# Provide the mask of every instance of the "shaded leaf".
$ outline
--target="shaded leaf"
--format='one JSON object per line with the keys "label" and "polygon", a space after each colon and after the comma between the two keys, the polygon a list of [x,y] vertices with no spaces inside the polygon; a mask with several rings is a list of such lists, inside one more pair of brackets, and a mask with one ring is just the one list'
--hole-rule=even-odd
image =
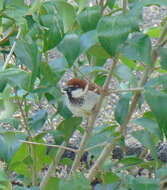
{"label": "shaded leaf", "polygon": [[94,30],[95,29],[98,22],[101,16],[101,8],[98,6],[94,6],[92,7],[88,7],[81,12],[77,17],[77,19],[83,31],[86,32],[90,30]]}
{"label": "shaded leaf", "polygon": [[55,47],[62,39],[64,35],[63,26],[63,25],[58,15],[42,15],[40,18],[41,22],[43,26],[47,27],[44,31],[43,37],[44,43],[43,48],[44,46],[44,51],[50,50],[51,49]]}
{"label": "shaded leaf", "polygon": [[89,49],[93,46],[98,43],[97,32],[98,31],[95,30],[87,32],[82,35],[81,34],[80,41],[80,53],[83,53]]}
{"label": "shaded leaf", "polygon": [[91,189],[89,182],[84,176],[85,175],[82,175],[78,173],[78,174],[73,175],[70,179],[67,178],[63,179],[63,178],[60,180],[59,189],[64,190],[69,190],[69,185],[71,189],[76,190],[80,189],[84,190],[88,190]]}
{"label": "shaded leaf", "polygon": [[72,30],[73,24],[74,24],[76,15],[75,10],[73,7],[73,6],[66,2],[64,1],[59,0],[55,1],[55,3],[58,13],[61,17],[63,21],[64,29],[64,31],[65,33]]}
{"label": "shaded leaf", "polygon": [[79,37],[75,34],[68,34],[66,35],[65,36],[63,40],[62,40],[58,46],[59,51],[61,51],[65,57],[69,65],[70,68],[74,62],[79,55],[80,51],[80,42]]}
{"label": "shaded leaf", "polygon": [[115,118],[116,120],[120,125],[123,124],[127,116],[129,108],[129,104],[130,98],[131,97],[130,94],[124,94],[126,95],[122,95],[119,100],[116,107],[115,112]]}
{"label": "shaded leaf", "polygon": [[137,177],[133,180],[132,187],[130,188],[137,190],[142,190],[140,189],[145,190],[159,190],[160,186],[160,181],[157,179],[151,179],[144,177]]}
{"label": "shaded leaf", "polygon": [[167,136],[167,116],[166,118],[167,114],[167,95],[165,93],[161,92],[151,89],[145,92],[145,97],[148,104],[151,110],[154,114],[161,130],[163,131],[166,136]]}
{"label": "shaded leaf", "polygon": [[40,110],[36,112],[33,116],[29,118],[29,123],[28,121],[30,129],[34,132],[36,132],[41,129],[44,125],[44,124],[47,119],[48,115],[46,110]]}
{"label": "shaded leaf", "polygon": [[7,132],[1,132],[0,135],[0,142],[1,146],[0,153],[0,158],[5,161],[8,162],[12,159],[14,155],[19,148],[21,144],[22,143],[18,140],[24,140],[26,135],[25,135],[21,133]]}
{"label": "shaded leaf", "polygon": [[132,76],[132,72],[130,68],[126,65],[122,64],[118,64],[117,66],[116,64],[116,67],[114,71],[114,73],[118,78],[122,80],[126,80],[130,81],[131,80],[133,75]]}
{"label": "shaded leaf", "polygon": [[29,73],[19,69],[13,69],[15,68],[11,69],[13,68],[9,69],[4,70],[6,71],[1,71],[0,74],[0,80],[3,81],[5,80],[10,84],[15,87],[17,86],[26,90],[28,90],[29,89],[30,75]]}
{"label": "shaded leaf", "polygon": [[151,119],[145,117],[141,117],[143,118],[139,118],[132,121],[137,124],[142,126],[143,127],[147,130],[154,135],[158,137],[158,139],[164,140],[163,139],[163,137],[162,132],[158,126],[157,122]]}
{"label": "shaded leaf", "polygon": [[138,15],[135,15],[135,13],[130,11],[126,14],[125,14],[114,16],[108,16],[101,18],[98,24],[97,29],[99,40],[101,44],[104,48],[111,56],[115,56],[116,53],[119,52],[119,49],[128,37],[129,33],[134,31],[138,30]]}
{"label": "shaded leaf", "polygon": [[122,50],[121,50],[124,55],[128,58],[134,60],[140,61],[145,63],[146,64],[150,64],[152,63],[151,46],[151,41],[148,35],[139,33],[137,34],[136,34],[130,39],[125,43],[125,45]]}
{"label": "shaded leaf", "polygon": [[162,68],[166,70],[167,70],[167,48],[159,47],[157,51],[159,56],[160,56],[160,63]]}
{"label": "shaded leaf", "polygon": [[67,141],[68,141],[70,137],[71,137],[73,133],[76,129],[81,123],[82,122],[82,118],[76,117],[71,117],[73,118],[69,118],[62,121],[57,128],[58,131],[62,132],[62,133],[64,136],[64,140]]}
{"label": "shaded leaf", "polygon": [[113,9],[114,5],[116,1],[117,0],[108,0],[107,3],[108,7],[111,9]]}
{"label": "shaded leaf", "polygon": [[147,148],[150,149],[152,156],[154,159],[157,159],[157,155],[156,148],[157,144],[154,142],[154,138],[153,137],[148,131],[144,130],[140,130],[132,132],[132,136],[133,136]]}

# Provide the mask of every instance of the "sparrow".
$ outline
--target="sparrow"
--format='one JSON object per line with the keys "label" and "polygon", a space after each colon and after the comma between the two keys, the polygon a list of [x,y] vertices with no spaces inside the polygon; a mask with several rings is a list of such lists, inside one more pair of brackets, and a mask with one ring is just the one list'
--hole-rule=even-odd
{"label": "sparrow", "polygon": [[99,86],[86,80],[81,79],[77,78],[73,78],[66,82],[66,88],[62,89],[65,91],[65,101],[67,106],[72,113],[76,116],[81,117],[85,117],[90,115],[93,111],[95,107],[98,102],[100,97],[101,91]]}

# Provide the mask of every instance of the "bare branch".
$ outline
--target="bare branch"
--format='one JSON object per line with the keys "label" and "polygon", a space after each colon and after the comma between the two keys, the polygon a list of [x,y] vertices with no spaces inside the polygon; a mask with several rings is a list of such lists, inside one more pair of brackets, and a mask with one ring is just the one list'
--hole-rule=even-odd
{"label": "bare branch", "polygon": [[[85,146],[88,140],[93,129],[94,124],[97,116],[101,108],[103,101],[105,97],[105,95],[106,94],[102,93],[100,99],[99,98],[99,103],[97,104],[93,113],[88,120],[88,123],[83,137],[80,144],[79,150],[75,157],[75,159],[72,166],[70,174],[72,174],[78,167],[80,163],[80,160],[83,154]],[[111,80],[114,69],[117,62],[117,59],[113,59],[113,62],[108,76],[103,87],[104,91],[107,91],[109,86],[109,84]]]}
{"label": "bare branch", "polygon": [[13,44],[9,54],[8,55],[5,62],[3,66],[3,70],[5,70],[11,58],[13,53],[16,46],[16,43],[19,38],[21,33],[21,29],[19,28],[16,38]]}
{"label": "bare branch", "polygon": [[[40,184],[40,190],[46,190],[46,186],[55,168],[58,164],[65,150],[65,149],[60,148],[59,150],[58,148],[58,151],[54,159],[54,160],[49,167],[48,170],[46,174],[43,178]],[[64,142],[61,146],[65,147],[65,146],[68,144]]]}
{"label": "bare branch", "polygon": [[40,146],[44,146],[56,148],[59,148],[74,152],[78,152],[78,150],[76,149],[70,148],[65,146],[59,145],[55,145],[43,143],[40,143],[28,141],[20,140],[20,142],[28,144],[39,145]]}

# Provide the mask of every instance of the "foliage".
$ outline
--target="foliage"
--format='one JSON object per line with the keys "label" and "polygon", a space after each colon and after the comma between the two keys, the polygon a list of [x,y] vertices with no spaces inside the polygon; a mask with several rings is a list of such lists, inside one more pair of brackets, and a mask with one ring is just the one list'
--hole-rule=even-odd
{"label": "foliage", "polygon": [[[163,143],[167,136],[167,79],[166,75],[167,69],[167,53],[165,45],[167,41],[167,16],[163,19],[160,25],[143,29],[143,8],[147,6],[167,6],[167,0],[122,0],[123,7],[119,5],[118,0],[76,0],[72,2],[65,0],[30,1],[10,0],[0,0],[0,7],[0,120],[1,124],[0,133],[0,141],[1,145],[0,154],[0,190],[45,190],[65,190],[70,188],[85,190],[93,189],[98,190],[108,189],[117,190],[137,189],[150,190],[162,189],[167,175],[166,169],[157,154],[157,147],[159,143]],[[114,109],[114,121],[92,129],[89,133],[81,127],[82,118],[74,117],[65,105],[60,83],[66,72],[76,75],[81,78],[89,78],[96,83],[101,86],[112,76],[118,85],[118,89],[112,90],[119,94],[119,99]],[[85,147],[89,156],[85,167],[81,173],[76,169],[71,171],[72,175],[63,177],[51,176],[53,163],[71,166],[72,162],[69,158],[61,159],[64,150],[76,129],[88,137],[77,153],[81,157]],[[124,153],[124,157],[119,160],[112,160],[111,152],[117,144],[125,151],[125,142],[128,122],[144,128],[130,133],[142,144],[144,150],[138,159],[136,154],[128,156]],[[46,139],[49,134],[59,148],[47,149]],[[105,67],[105,63],[112,60],[113,68],[112,73]],[[151,160],[144,159],[144,151],[150,151]],[[145,169],[150,176],[139,176],[139,171]],[[132,120],[132,115],[137,109],[141,115]],[[54,59],[50,59],[50,53],[54,49],[57,53]],[[142,106],[149,105],[149,111],[142,111]],[[43,170],[49,166],[49,172],[44,175]],[[59,124],[55,123],[55,119],[62,120]],[[152,43],[152,38],[156,39],[156,44]],[[74,168],[78,167],[75,159]],[[50,109],[55,110],[50,113]]]}

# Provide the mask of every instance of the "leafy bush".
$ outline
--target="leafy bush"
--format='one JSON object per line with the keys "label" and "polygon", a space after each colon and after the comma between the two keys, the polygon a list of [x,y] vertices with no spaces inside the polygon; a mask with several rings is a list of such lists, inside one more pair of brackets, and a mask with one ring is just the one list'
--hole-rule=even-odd
{"label": "leafy bush", "polygon": [[[166,183],[167,170],[165,164],[159,158],[157,151],[158,144],[165,141],[167,134],[167,79],[166,75],[167,65],[167,52],[165,47],[167,40],[167,31],[166,16],[159,26],[151,27],[146,30],[142,27],[143,20],[142,15],[144,7],[153,5],[160,6],[167,6],[167,0],[123,0],[121,6],[117,0],[104,0],[93,2],[89,0],[77,0],[70,2],[63,0],[32,1],[8,0],[0,0],[0,49],[1,55],[0,66],[0,120],[1,124],[0,137],[1,146],[0,153],[1,162],[0,169],[0,189],[5,190],[46,190],[65,190],[70,188],[74,190],[88,190],[94,188],[95,190],[110,189],[155,190],[162,189]],[[85,131],[81,126],[82,118],[73,117],[71,113],[66,107],[59,83],[68,71],[81,78],[88,78],[112,93],[120,94],[114,113],[114,121],[101,126],[93,127],[105,96],[103,93],[95,111],[90,117]],[[127,126],[130,122],[143,127],[142,130],[133,131],[131,135],[139,141],[144,147],[140,155],[134,154],[130,156],[126,155],[126,146],[125,141],[127,133]],[[83,134],[79,149],[75,149],[68,146],[69,140],[77,129]],[[54,176],[55,168],[60,165],[66,165],[72,169],[65,177]],[[112,152],[117,145],[123,150],[124,158],[112,160]],[[87,167],[80,169],[80,160],[85,150],[88,154]],[[132,119],[132,115],[147,103],[150,110],[142,112],[138,118]],[[76,156],[73,162],[68,158],[63,158],[64,150],[75,152]],[[118,82],[118,89],[109,89],[112,76]],[[54,60],[50,60],[49,53],[54,47],[58,53]],[[54,145],[46,144],[46,139],[49,134],[55,140]],[[148,172],[148,177],[138,175],[142,169]],[[150,151],[151,159],[145,159],[145,151]],[[61,116],[62,121],[57,125],[54,119]],[[50,113],[43,104],[57,111]],[[106,69],[105,64],[109,60],[111,69]],[[45,129],[46,123],[50,125],[49,129]],[[52,146],[52,150],[48,150],[47,146]],[[152,43],[153,37],[156,42]]]}

